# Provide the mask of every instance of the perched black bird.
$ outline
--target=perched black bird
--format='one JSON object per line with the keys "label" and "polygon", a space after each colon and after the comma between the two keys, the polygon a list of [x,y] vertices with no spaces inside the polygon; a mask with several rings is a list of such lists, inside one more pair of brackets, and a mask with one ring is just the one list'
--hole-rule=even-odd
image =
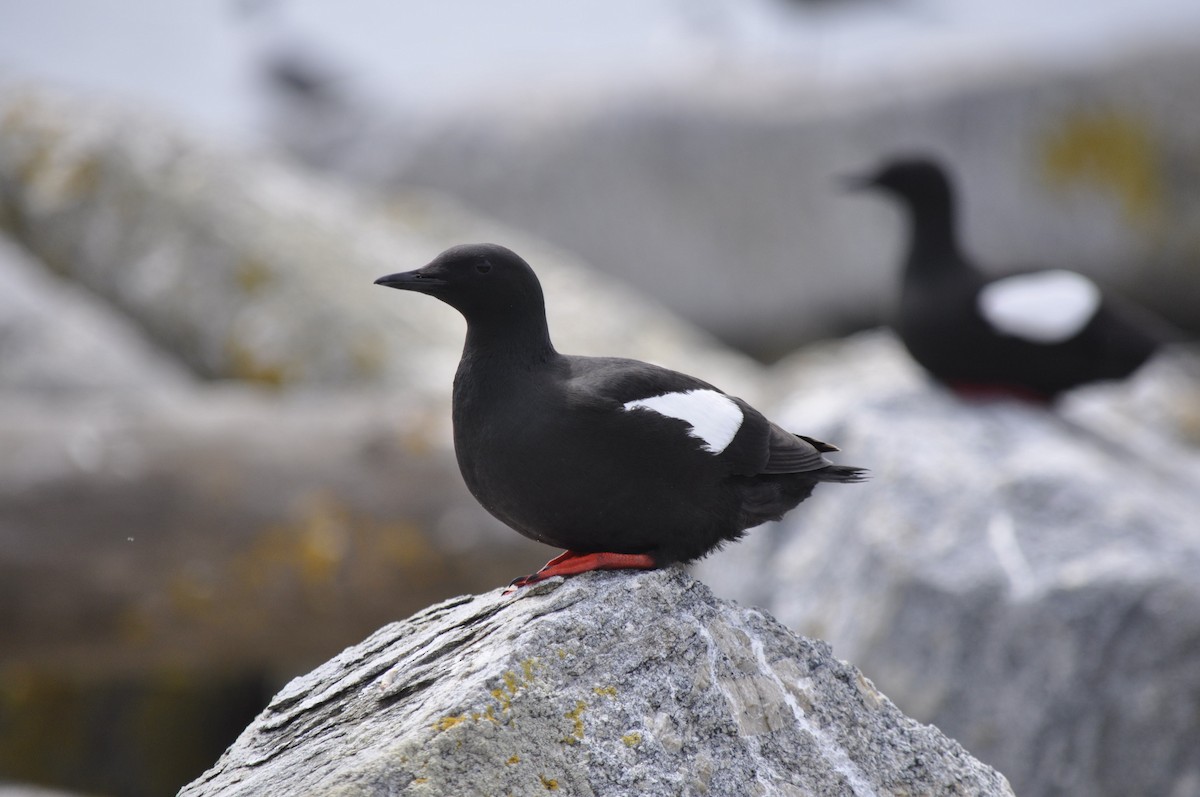
{"label": "perched black bird", "polygon": [[945,171],[931,159],[917,157],[892,161],[870,175],[851,179],[850,186],[880,190],[899,200],[908,213],[910,238],[895,329],[915,360],[940,381],[963,394],[1007,394],[1047,402],[1065,390],[1091,381],[1125,378],[1147,361],[1171,336],[1166,324],[1138,309],[1103,294],[1087,276],[1061,269],[1027,272],[996,278],[985,277],[962,252],[957,236],[955,196]]}
{"label": "perched black bird", "polygon": [[534,574],[512,582],[519,587],[551,577],[598,569],[649,568],[698,559],[756,524],[779,518],[809,496],[817,483],[862,481],[862,469],[831,464],[821,453],[837,450],[832,445],[786,432],[745,403],[696,378],[635,360],[562,355],[551,345],[540,284],[532,269],[515,253],[495,244],[451,247],[421,269],[380,278],[376,284],[432,295],[461,312],[467,321],[466,342],[452,389],[455,452],[467,487],[488,511],[524,536],[568,550]]}

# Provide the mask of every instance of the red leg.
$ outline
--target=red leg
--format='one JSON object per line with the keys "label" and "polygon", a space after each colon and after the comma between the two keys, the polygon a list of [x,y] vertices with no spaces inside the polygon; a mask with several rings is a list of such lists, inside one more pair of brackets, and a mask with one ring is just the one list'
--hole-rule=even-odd
{"label": "red leg", "polygon": [[536,573],[515,579],[510,585],[510,590],[531,585],[555,576],[567,576],[595,570],[626,569],[654,569],[658,566],[649,554],[628,554],[607,552],[589,553],[581,553],[567,551],[548,562]]}
{"label": "red leg", "polygon": [[540,568],[539,572],[555,566],[561,563],[582,555],[572,551],[568,550],[553,558]]}

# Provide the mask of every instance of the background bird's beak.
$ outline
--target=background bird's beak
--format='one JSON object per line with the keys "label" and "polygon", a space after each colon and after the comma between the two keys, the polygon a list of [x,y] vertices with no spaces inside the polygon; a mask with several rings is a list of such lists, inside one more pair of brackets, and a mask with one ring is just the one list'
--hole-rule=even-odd
{"label": "background bird's beak", "polygon": [[424,268],[412,271],[397,273],[381,277],[376,280],[374,284],[400,289],[426,293],[430,293],[441,287],[446,285],[446,281],[435,276]]}
{"label": "background bird's beak", "polygon": [[853,174],[851,175],[840,175],[837,179],[838,184],[845,190],[852,191],[857,191],[870,188],[875,183],[870,175]]}

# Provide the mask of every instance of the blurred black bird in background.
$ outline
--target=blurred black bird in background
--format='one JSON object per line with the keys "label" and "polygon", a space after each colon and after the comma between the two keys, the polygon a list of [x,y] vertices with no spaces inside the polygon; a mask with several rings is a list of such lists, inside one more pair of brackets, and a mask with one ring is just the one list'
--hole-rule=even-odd
{"label": "blurred black bird in background", "polygon": [[1063,269],[1032,271],[997,277],[984,276],[961,250],[958,238],[954,190],[944,169],[928,156],[893,158],[874,172],[847,180],[850,188],[878,190],[898,200],[908,213],[909,247],[903,270],[900,303],[892,323],[913,358],[938,380],[962,395],[1008,395],[1047,403],[1064,391],[1089,382],[1125,378],[1144,364],[1162,345],[1180,336],[1163,320],[1114,296],[1106,295],[1088,277]]}

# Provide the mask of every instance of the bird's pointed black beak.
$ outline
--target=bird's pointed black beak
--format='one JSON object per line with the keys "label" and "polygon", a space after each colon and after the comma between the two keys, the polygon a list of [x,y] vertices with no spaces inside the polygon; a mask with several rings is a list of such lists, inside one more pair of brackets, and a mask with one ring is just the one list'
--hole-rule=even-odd
{"label": "bird's pointed black beak", "polygon": [[424,293],[433,293],[448,283],[426,268],[416,270],[392,274],[381,277],[374,281],[375,284],[398,289],[414,291]]}

